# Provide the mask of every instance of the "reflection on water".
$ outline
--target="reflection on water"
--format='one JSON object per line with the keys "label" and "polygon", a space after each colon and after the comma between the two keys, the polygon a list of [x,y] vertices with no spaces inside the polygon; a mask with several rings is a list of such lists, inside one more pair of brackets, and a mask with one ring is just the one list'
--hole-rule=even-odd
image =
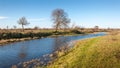
{"label": "reflection on water", "polygon": [[19,49],[21,49],[19,55],[20,58],[22,59],[26,57],[27,53],[26,54],[27,48],[28,47],[23,46]]}
{"label": "reflection on water", "polygon": [[20,62],[29,61],[29,60],[41,57],[46,54],[49,54],[53,52],[58,49],[58,48],[62,46],[70,44],[68,42],[75,40],[83,39],[88,38],[100,36],[102,36],[106,34],[102,32],[101,33],[95,34],[84,35],[76,36],[61,36],[57,37],[57,36],[53,38],[46,38],[34,40],[27,41],[23,42],[19,42],[11,44],[7,44],[6,46],[0,46],[0,68],[10,68],[11,66],[12,65],[20,63]]}
{"label": "reflection on water", "polygon": [[70,38],[62,36],[60,37],[56,36],[54,39],[54,50],[60,49],[58,48],[67,44],[65,43],[69,41],[68,39]]}

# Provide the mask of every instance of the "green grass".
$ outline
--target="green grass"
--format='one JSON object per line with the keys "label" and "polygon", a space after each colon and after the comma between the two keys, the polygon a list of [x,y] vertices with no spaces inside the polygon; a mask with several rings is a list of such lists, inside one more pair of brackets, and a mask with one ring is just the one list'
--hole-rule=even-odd
{"label": "green grass", "polygon": [[50,64],[45,67],[46,68],[120,68],[120,34],[116,34],[114,35],[108,35],[103,37],[99,37],[90,39],[83,40],[81,41],[77,41],[77,42],[73,48],[71,49],[70,49],[68,53],[60,57]]}

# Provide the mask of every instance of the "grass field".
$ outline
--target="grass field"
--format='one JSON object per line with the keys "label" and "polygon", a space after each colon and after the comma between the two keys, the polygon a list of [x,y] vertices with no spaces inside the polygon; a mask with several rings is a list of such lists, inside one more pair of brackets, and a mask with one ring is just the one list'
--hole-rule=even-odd
{"label": "grass field", "polygon": [[80,41],[77,41],[77,42],[73,48],[69,50],[70,51],[66,54],[53,61],[53,62],[49,64],[44,68],[120,68],[120,32],[113,32],[111,33],[106,36],[94,38]]}

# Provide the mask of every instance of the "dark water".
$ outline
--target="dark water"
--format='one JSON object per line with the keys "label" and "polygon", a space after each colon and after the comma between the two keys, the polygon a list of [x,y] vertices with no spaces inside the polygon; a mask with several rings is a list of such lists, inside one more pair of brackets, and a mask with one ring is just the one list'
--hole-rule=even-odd
{"label": "dark water", "polygon": [[90,38],[94,37],[101,36],[105,35],[107,33],[101,32],[100,33],[94,34],[85,35],[75,36],[62,36],[49,38],[45,38],[34,40],[27,41],[14,43],[10,44],[8,44],[5,46],[0,46],[0,68],[10,68],[11,66],[12,65],[20,63],[20,62],[29,61],[29,60],[41,57],[46,54],[49,54],[53,52],[57,49],[62,46],[64,46],[64,44],[69,42],[72,41],[82,39]]}

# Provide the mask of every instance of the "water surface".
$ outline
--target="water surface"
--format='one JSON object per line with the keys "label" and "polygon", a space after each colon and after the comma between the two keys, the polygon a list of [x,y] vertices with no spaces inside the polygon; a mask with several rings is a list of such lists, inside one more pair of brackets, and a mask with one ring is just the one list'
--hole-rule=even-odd
{"label": "water surface", "polygon": [[83,35],[75,36],[60,36],[56,37],[58,36],[55,37],[45,38],[34,40],[26,41],[22,42],[18,42],[10,44],[8,44],[5,46],[0,46],[0,68],[10,68],[11,66],[12,65],[17,64],[21,62],[28,61],[32,59],[42,57],[43,55],[52,53],[60,47],[66,45],[66,43],[70,42],[71,41],[83,39],[90,38],[94,37],[101,36],[105,35],[107,33],[101,32],[100,33],[94,34]]}

